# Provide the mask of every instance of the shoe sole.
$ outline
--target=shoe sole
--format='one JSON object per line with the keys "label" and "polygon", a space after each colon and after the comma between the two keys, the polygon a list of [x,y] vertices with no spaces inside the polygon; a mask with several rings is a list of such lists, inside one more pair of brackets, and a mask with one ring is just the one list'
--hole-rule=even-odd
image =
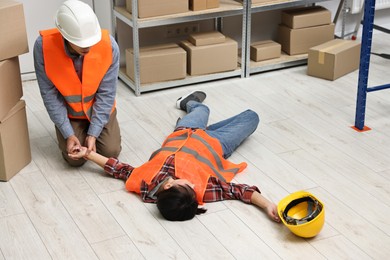
{"label": "shoe sole", "polygon": [[176,103],[176,107],[180,109],[185,110],[185,108],[183,108],[180,106],[181,102],[185,101],[186,99],[192,95],[196,96],[198,98],[201,103],[205,100],[206,96],[206,94],[204,92],[200,91],[194,91],[184,96],[179,98]]}

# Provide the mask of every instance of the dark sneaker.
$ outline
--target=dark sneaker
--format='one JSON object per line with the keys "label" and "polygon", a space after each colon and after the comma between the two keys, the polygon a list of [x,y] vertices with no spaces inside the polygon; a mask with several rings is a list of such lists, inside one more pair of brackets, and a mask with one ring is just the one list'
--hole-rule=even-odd
{"label": "dark sneaker", "polygon": [[201,91],[194,91],[192,92],[179,98],[176,103],[176,107],[179,109],[186,111],[186,104],[190,101],[196,101],[202,103],[205,99],[207,94]]}

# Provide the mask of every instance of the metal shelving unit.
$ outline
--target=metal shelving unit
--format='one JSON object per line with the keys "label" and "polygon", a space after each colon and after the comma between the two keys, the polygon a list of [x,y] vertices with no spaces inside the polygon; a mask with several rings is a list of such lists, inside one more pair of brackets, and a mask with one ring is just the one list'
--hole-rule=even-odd
{"label": "metal shelving unit", "polygon": [[[118,20],[131,27],[132,29],[135,75],[135,80],[130,79],[127,75],[125,67],[121,67],[119,73],[119,78],[127,84],[134,91],[137,96],[144,92],[173,87],[181,86],[213,80],[235,77],[248,77],[253,73],[306,64],[307,62],[307,54],[295,55],[289,55],[283,54],[280,58],[267,61],[256,62],[250,61],[251,21],[251,15],[254,13],[283,9],[298,6],[306,6],[327,0],[286,0],[274,1],[267,3],[253,5],[251,0],[238,1],[234,0],[220,0],[220,7],[201,11],[191,11],[183,13],[149,18],[138,18],[138,0],[132,0],[132,14],[128,13],[125,7],[125,0],[112,0],[113,16],[113,28],[117,28],[116,24]],[[146,84],[141,84],[139,76],[139,30],[145,28],[211,19],[215,19],[215,28],[220,31],[222,30],[224,17],[235,16],[242,16],[241,53],[238,59],[238,68],[232,71],[196,76],[188,76],[184,79]],[[121,55],[124,55],[124,51],[120,45]],[[116,37],[118,40],[118,32],[116,29]]]}
{"label": "metal shelving unit", "polygon": [[[183,13],[142,19],[138,18],[138,5],[137,0],[132,0],[132,14],[128,13],[125,7],[125,1],[121,0],[112,0],[113,9],[114,27],[116,29],[116,18],[133,28],[133,45],[135,74],[135,80],[130,79],[127,75],[124,67],[120,67],[119,78],[125,82],[135,93],[138,97],[143,92],[190,84],[238,76],[245,77],[245,68],[239,67],[233,71],[224,72],[198,76],[188,76],[184,79],[147,84],[141,84],[139,76],[139,30],[143,28],[197,21],[211,19],[215,19],[216,29],[221,30],[224,17],[242,15],[243,19],[242,32],[242,46],[245,46],[246,28],[246,1],[242,4],[233,0],[220,0],[220,7],[201,11],[191,11]],[[245,56],[243,55],[237,58],[241,60],[240,64],[244,64]]]}
{"label": "metal shelving unit", "polygon": [[294,66],[307,64],[307,54],[293,55],[289,55],[282,53],[281,57],[276,59],[269,60],[257,62],[250,60],[251,29],[251,18],[252,14],[256,13],[289,8],[294,7],[311,5],[320,2],[327,0],[306,0],[290,1],[292,0],[284,1],[282,0],[278,2],[273,1],[266,3],[256,4],[252,5],[251,0],[249,0],[247,6],[247,29],[246,44],[245,48],[246,54],[245,66],[246,70],[245,73],[245,77],[249,77],[251,73],[256,73]]}
{"label": "metal shelving unit", "polygon": [[364,7],[364,14],[363,25],[362,38],[360,59],[360,63],[358,85],[355,119],[355,129],[362,131],[371,129],[364,125],[365,117],[366,103],[367,93],[390,88],[390,84],[386,84],[372,87],[368,87],[368,80],[370,60],[372,41],[372,34],[374,26],[375,6],[375,0],[365,0]]}

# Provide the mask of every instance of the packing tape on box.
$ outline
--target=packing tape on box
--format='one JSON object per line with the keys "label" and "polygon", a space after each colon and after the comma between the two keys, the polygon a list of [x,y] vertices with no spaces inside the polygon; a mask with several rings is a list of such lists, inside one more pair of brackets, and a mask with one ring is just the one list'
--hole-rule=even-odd
{"label": "packing tape on box", "polygon": [[348,41],[344,41],[342,40],[331,46],[329,46],[321,50],[318,50],[318,63],[320,64],[324,64],[325,62],[325,53],[330,51],[331,50],[339,47],[343,45],[348,43]]}

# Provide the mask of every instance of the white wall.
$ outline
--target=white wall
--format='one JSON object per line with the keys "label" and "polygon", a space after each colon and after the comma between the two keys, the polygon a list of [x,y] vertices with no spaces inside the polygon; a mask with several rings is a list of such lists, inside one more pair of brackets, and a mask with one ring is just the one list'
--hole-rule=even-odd
{"label": "white wall", "polygon": [[[33,55],[33,48],[35,40],[39,34],[39,30],[48,29],[54,27],[54,17],[56,11],[63,1],[64,0],[16,0],[19,2],[23,3],[29,46],[29,53],[24,54],[19,57],[20,61],[21,72],[24,73],[34,72]],[[82,0],[92,7],[93,0]],[[110,0],[104,0],[108,2]],[[102,0],[99,1],[103,2]]]}

